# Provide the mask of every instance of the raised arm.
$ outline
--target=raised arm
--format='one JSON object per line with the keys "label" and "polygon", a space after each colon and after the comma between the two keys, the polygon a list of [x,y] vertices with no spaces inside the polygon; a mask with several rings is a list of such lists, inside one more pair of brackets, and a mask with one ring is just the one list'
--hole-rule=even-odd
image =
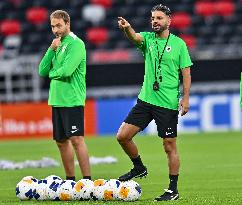
{"label": "raised arm", "polygon": [[47,51],[41,61],[39,65],[39,75],[44,77],[49,75],[50,70],[52,67],[52,60],[55,54],[55,52],[57,48],[60,44],[61,43],[60,40],[61,38],[59,37],[57,38],[55,38],[52,42],[49,49]]}
{"label": "raised arm", "polygon": [[78,67],[81,62],[86,60],[86,53],[84,44],[78,43],[73,42],[67,49],[67,53],[63,64],[62,66],[56,69],[54,67],[49,73],[49,78],[52,79],[62,79],[68,77],[70,77],[73,73]]}
{"label": "raised arm", "polygon": [[52,66],[52,60],[55,54],[55,52],[50,48],[49,48],[42,59],[39,65],[39,75],[43,77],[48,76],[51,68]]}
{"label": "raised arm", "polygon": [[118,24],[120,29],[123,30],[123,31],[128,39],[135,44],[140,45],[142,43],[143,39],[141,35],[135,32],[135,31],[131,26],[127,20],[122,17],[118,17]]}

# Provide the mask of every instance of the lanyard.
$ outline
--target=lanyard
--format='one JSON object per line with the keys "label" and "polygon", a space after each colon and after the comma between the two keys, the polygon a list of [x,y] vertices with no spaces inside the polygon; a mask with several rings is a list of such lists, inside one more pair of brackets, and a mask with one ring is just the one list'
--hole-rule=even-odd
{"label": "lanyard", "polygon": [[[159,59],[159,62],[158,67],[157,69],[156,60],[155,61],[155,80],[157,83],[157,73],[156,75],[157,70],[160,70],[161,68],[161,63],[164,52],[169,40],[170,34],[169,32],[169,34],[164,47],[162,53],[160,57],[160,55],[158,45],[157,40],[155,41],[156,43],[156,48]],[[162,81],[162,76],[159,77],[160,81]]]}

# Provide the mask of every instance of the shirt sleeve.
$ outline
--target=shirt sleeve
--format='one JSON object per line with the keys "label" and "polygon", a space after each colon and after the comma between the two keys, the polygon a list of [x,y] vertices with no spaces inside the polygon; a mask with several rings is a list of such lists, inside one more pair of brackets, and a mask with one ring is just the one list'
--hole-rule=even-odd
{"label": "shirt sleeve", "polygon": [[39,65],[39,75],[44,77],[49,75],[49,72],[52,67],[52,60],[55,54],[55,52],[50,48],[49,48],[42,59]]}
{"label": "shirt sleeve", "polygon": [[135,46],[140,50],[141,50],[143,53],[146,47],[146,32],[140,32],[139,34],[142,36],[143,40],[141,43],[142,44],[136,44]]}
{"label": "shirt sleeve", "polygon": [[193,64],[190,57],[188,49],[185,42],[183,41],[180,52],[180,58],[179,56],[180,65],[180,69],[186,68],[192,66]]}
{"label": "shirt sleeve", "polygon": [[84,43],[74,42],[68,46],[66,51],[67,53],[64,59],[62,66],[56,69],[51,69],[49,73],[49,78],[52,79],[60,79],[68,77],[70,77],[73,73],[78,67],[78,66],[82,61],[86,60],[86,54],[85,47]]}

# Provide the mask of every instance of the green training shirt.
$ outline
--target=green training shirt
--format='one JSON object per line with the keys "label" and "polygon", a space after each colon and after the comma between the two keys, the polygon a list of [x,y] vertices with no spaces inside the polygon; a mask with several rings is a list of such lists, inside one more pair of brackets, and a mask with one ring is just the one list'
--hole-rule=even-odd
{"label": "green training shirt", "polygon": [[[156,37],[154,32],[141,32],[140,34],[143,38],[143,42],[137,46],[142,52],[144,57],[145,63],[145,74],[143,84],[140,93],[138,97],[141,100],[154,105],[174,110],[177,110],[179,105],[179,85],[180,83],[179,78],[179,74],[180,70],[189,67],[193,64],[191,61],[187,47],[184,41],[180,38],[172,34],[170,34],[161,62],[160,69],[158,69],[159,59],[166,44],[167,38],[163,39]],[[156,70],[157,76],[157,80],[159,83],[159,90],[154,92],[153,88],[153,84],[155,81],[155,62],[157,66]],[[162,80],[160,83],[159,77],[162,76]],[[159,57],[157,50],[157,44],[159,51]]]}
{"label": "green training shirt", "polygon": [[85,46],[83,41],[70,31],[69,35],[68,35],[61,39],[61,45],[54,52],[50,47],[47,51],[40,63],[39,68],[39,74],[42,76],[47,76],[51,79],[50,86],[48,104],[52,106],[59,107],[72,107],[76,106],[85,105],[86,93],[86,51]]}

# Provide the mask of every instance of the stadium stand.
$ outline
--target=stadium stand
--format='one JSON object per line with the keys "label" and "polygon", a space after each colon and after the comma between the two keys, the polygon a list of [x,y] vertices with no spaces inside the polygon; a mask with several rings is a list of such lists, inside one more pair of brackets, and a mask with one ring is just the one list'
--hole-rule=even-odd
{"label": "stadium stand", "polygon": [[[123,42],[124,38],[120,36],[116,20],[117,16],[123,16],[131,22],[137,31],[150,30],[149,25],[149,12],[153,4],[146,0],[124,0],[120,1],[116,0],[83,0],[85,1],[73,0],[67,1],[61,0],[57,1],[53,0],[37,0],[33,1],[21,0],[8,0],[0,2],[0,11],[1,33],[4,37],[0,37],[0,43],[3,44],[4,38],[9,35],[13,35],[20,33],[22,40],[20,52],[25,54],[34,53],[42,53],[44,47],[48,46],[52,37],[48,23],[48,14],[55,9],[65,9],[70,13],[72,20],[72,30],[84,39],[87,44],[93,44],[93,40],[89,42],[90,36],[96,35],[92,32],[96,25],[102,27],[102,36],[109,36],[108,42],[104,44],[94,43],[96,45],[87,45],[89,51],[100,48],[102,49],[131,48],[131,44]],[[238,38],[241,27],[240,19],[242,10],[241,0],[196,1],[194,0],[173,0],[166,2],[173,12],[173,21],[171,29],[176,34],[188,40],[191,45],[192,49],[199,50],[201,45],[201,47],[219,44],[236,43],[241,40]],[[26,36],[31,36],[35,33],[37,34],[29,41]],[[29,44],[34,43],[38,46],[38,50]],[[100,28],[96,31],[100,32]],[[190,43],[195,41],[198,43]],[[191,38],[186,36],[192,36]]]}
{"label": "stadium stand", "polygon": [[[40,56],[44,53],[52,41],[53,37],[49,23],[49,15],[53,10],[60,9],[66,10],[71,15],[71,30],[83,39],[86,45],[88,57],[88,64],[92,65],[112,63],[142,63],[143,59],[136,49],[123,35],[118,28],[117,21],[117,16],[123,16],[131,23],[137,32],[150,30],[150,10],[156,2],[147,0],[51,0],[5,0],[0,2],[0,84],[1,101],[7,101],[24,99],[22,96],[27,96],[21,93],[27,90],[31,92],[25,99],[30,99],[33,94],[33,90],[38,93],[34,99],[42,99],[41,95],[34,84],[29,88],[13,89],[13,81],[20,82],[20,80],[28,79],[28,82],[35,82],[32,80],[38,78],[36,71]],[[242,30],[241,17],[242,19],[242,0],[170,0],[164,2],[173,12],[172,19],[171,32],[181,37],[187,44],[190,50],[193,60],[209,60],[238,59],[242,57],[242,52],[241,48],[242,40],[241,36]],[[40,85],[45,88],[48,83],[42,80]],[[92,81],[87,74],[87,82],[92,85]],[[132,73],[130,78],[137,76],[143,76]],[[30,70],[23,69],[26,64]],[[10,69],[9,66],[17,66]],[[15,89],[18,94],[20,95],[15,95]],[[98,75],[100,82],[102,78]],[[32,84],[27,82],[26,86]],[[8,68],[7,73],[4,69]],[[14,63],[10,62],[12,58]],[[130,69],[125,72],[131,72]],[[109,66],[105,66],[107,70]]]}

